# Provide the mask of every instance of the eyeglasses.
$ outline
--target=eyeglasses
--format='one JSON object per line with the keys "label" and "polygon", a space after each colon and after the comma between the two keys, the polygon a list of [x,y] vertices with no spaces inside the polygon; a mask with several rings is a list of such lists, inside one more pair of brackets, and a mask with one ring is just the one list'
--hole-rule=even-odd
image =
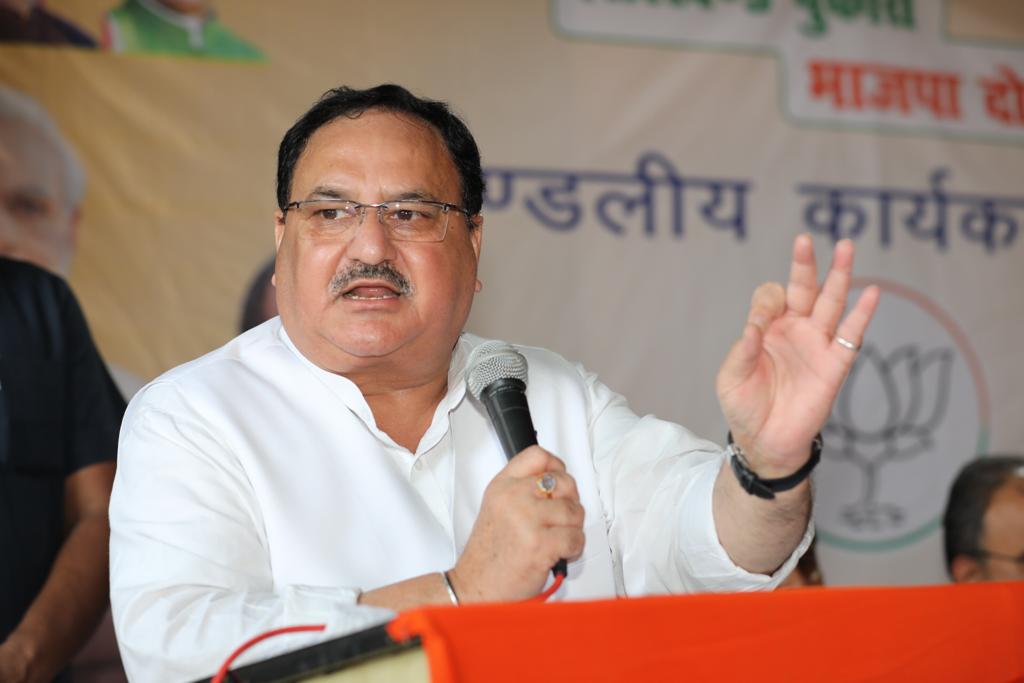
{"label": "eyeglasses", "polygon": [[987,551],[988,550],[980,549],[971,553],[974,557],[981,558],[999,559],[1015,563],[1024,565],[1024,553],[1018,556],[1013,556],[1005,554]]}
{"label": "eyeglasses", "polygon": [[306,227],[316,234],[328,238],[340,239],[349,237],[355,228],[363,223],[367,209],[376,210],[378,220],[385,228],[389,239],[400,241],[427,242],[439,242],[445,239],[450,213],[454,211],[464,214],[470,222],[472,217],[468,210],[454,204],[425,200],[398,200],[374,204],[362,204],[348,200],[314,199],[291,202],[282,209],[287,219],[287,211],[294,209]]}

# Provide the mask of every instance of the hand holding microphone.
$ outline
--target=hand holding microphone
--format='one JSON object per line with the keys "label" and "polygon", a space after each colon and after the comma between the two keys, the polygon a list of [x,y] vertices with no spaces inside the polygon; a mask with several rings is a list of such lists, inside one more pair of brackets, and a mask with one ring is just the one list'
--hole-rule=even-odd
{"label": "hand holding microphone", "polygon": [[525,358],[512,347],[502,342],[488,342],[476,348],[470,358],[466,382],[472,395],[484,404],[510,462],[485,489],[480,512],[464,551],[455,567],[449,574],[462,601],[521,599],[534,596],[543,588],[549,571],[565,576],[566,558],[574,559],[582,553],[584,513],[573,478],[567,473],[563,462],[538,446],[525,395],[527,371]]}

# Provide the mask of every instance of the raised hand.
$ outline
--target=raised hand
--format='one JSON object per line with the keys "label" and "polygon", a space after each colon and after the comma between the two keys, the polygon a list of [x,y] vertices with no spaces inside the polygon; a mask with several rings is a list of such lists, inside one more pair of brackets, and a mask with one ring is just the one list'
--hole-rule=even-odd
{"label": "raised hand", "polygon": [[[480,511],[464,551],[449,576],[461,602],[489,601],[523,599],[539,594],[551,573],[551,567],[561,558],[576,559],[583,550],[584,540],[583,530],[584,513],[573,478],[567,473],[563,462],[538,446],[531,446],[515,456],[487,487]],[[554,488],[547,495],[538,485],[538,480],[546,474],[553,476]]]}
{"label": "raised hand", "polygon": [[867,327],[880,299],[878,287],[866,287],[849,313],[843,318],[852,272],[854,250],[852,242],[844,239],[835,246],[832,265],[820,290],[812,241],[806,234],[795,239],[789,282],[785,289],[778,283],[764,283],[755,291],[745,329],[724,360],[717,377],[717,390],[722,410],[736,443],[742,448],[752,469],[764,479],[790,475],[807,461],[812,440],[826,422],[838,392],[853,363]]}

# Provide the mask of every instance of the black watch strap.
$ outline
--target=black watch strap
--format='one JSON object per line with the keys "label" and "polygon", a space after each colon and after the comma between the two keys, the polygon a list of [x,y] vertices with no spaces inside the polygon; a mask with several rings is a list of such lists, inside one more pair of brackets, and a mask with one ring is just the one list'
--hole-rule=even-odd
{"label": "black watch strap", "polygon": [[776,494],[793,488],[807,478],[820,460],[823,441],[820,432],[813,440],[809,459],[804,465],[791,475],[785,477],[772,479],[762,479],[750,468],[740,448],[735,445],[730,431],[727,438],[728,446],[727,451],[730,455],[730,463],[740,485],[748,493],[767,500],[774,499]]}

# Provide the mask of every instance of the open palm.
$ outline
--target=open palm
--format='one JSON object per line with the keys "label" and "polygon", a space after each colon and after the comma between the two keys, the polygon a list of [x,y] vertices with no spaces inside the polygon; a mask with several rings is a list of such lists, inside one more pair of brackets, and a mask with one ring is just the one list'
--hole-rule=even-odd
{"label": "open palm", "polygon": [[742,447],[752,468],[766,479],[791,474],[808,459],[811,441],[827,421],[832,405],[856,357],[856,351],[843,344],[843,340],[858,348],[880,298],[877,287],[866,288],[849,314],[842,320],[851,279],[854,247],[847,239],[836,244],[832,265],[820,289],[811,238],[803,234],[795,240],[789,283],[784,289],[778,282],[761,285],[755,292],[744,333],[727,355],[717,377],[717,390],[723,413],[736,442]]}

